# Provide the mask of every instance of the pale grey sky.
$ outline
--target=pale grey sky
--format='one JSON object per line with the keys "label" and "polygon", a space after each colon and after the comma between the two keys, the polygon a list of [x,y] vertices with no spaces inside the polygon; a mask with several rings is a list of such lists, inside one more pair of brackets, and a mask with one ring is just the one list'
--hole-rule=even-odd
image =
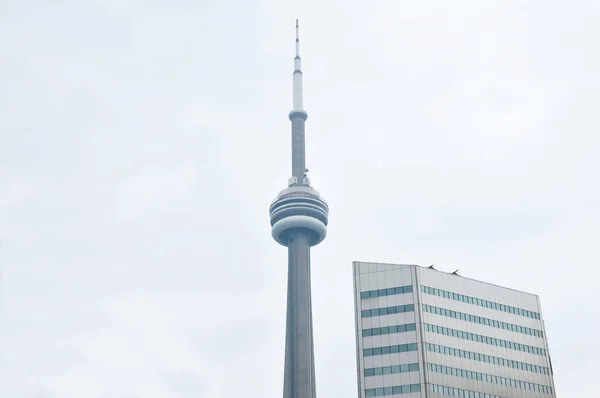
{"label": "pale grey sky", "polygon": [[596,398],[600,395],[596,374],[600,365],[598,280],[600,207],[599,72],[600,3],[596,1],[302,1],[295,5],[283,1],[99,0],[0,0],[0,397],[15,398],[186,398],[281,397],[282,383],[287,252],[270,237],[267,206],[290,177],[290,120],[295,17],[300,17],[307,119],[307,156],[313,182],[332,206],[328,239],[313,251],[313,291],[318,395],[325,397],[356,397],[356,382],[351,266],[352,260],[429,264],[472,277],[541,295],[559,397]]}

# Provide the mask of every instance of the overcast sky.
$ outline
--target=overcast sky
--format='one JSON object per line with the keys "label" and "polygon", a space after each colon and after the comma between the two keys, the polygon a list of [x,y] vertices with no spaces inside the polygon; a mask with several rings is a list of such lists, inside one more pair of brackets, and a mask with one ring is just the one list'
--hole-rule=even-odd
{"label": "overcast sky", "polygon": [[8,398],[188,398],[281,397],[283,380],[287,251],[271,239],[267,207],[290,177],[290,121],[295,18],[300,17],[307,121],[307,164],[314,184],[332,207],[328,239],[313,251],[313,293],[317,386],[321,397],[356,397],[355,345],[351,262],[355,260],[421,264],[541,295],[559,397],[598,398],[597,370],[600,365],[598,280],[600,207],[600,102],[599,1],[407,1],[303,0],[296,5],[276,0],[0,0],[0,396]]}

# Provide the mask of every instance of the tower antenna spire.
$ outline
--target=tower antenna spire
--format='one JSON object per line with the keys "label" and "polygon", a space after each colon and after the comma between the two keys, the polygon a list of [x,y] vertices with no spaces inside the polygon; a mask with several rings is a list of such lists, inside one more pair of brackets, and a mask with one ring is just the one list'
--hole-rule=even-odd
{"label": "tower antenna spire", "polygon": [[293,86],[293,110],[303,110],[303,95],[301,61],[300,53],[299,34],[299,26],[298,19],[296,19],[296,28],[295,51],[294,65]]}
{"label": "tower antenna spire", "polygon": [[296,56],[299,56],[299,26],[298,19],[296,19]]}

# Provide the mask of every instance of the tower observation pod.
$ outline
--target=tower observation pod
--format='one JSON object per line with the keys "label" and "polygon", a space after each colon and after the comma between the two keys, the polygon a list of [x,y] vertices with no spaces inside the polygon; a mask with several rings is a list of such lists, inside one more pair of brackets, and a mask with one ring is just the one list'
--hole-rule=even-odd
{"label": "tower observation pod", "polygon": [[296,19],[296,54],[294,60],[293,85],[293,108],[289,115],[292,126],[292,175],[288,181],[288,187],[281,192],[269,208],[272,235],[276,242],[288,248],[288,278],[284,378],[283,398],[316,398],[311,295],[310,266],[310,248],[325,240],[327,231],[329,207],[316,190],[311,187],[305,162],[305,125],[308,115],[303,106],[301,61],[299,47],[299,27]]}

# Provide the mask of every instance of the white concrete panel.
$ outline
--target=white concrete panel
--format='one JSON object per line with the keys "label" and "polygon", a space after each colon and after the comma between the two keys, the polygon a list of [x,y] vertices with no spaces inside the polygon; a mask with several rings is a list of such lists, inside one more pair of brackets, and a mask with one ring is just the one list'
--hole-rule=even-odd
{"label": "white concrete panel", "polygon": [[362,346],[364,349],[380,347],[413,343],[417,343],[417,335],[415,331],[400,333],[388,335],[370,336],[362,337]]}
{"label": "white concrete panel", "polygon": [[385,385],[384,376],[382,375],[377,375],[379,376],[366,377],[365,380],[365,388],[367,389],[384,387]]}
{"label": "white concrete panel", "polygon": [[378,386],[381,387],[391,387],[395,385],[394,380],[394,375],[388,374],[384,374],[382,380],[382,385]]}
{"label": "white concrete panel", "polygon": [[413,284],[410,278],[406,278],[406,269],[398,268],[397,268],[393,270],[393,281],[396,287],[397,286],[401,286]]}
{"label": "white concrete panel", "polygon": [[361,358],[363,362],[364,368],[365,369],[371,368],[375,367],[375,363],[374,356],[363,357],[361,352]]}
{"label": "white concrete panel", "polygon": [[402,313],[398,314],[394,314],[381,317],[382,319],[382,326],[388,326],[392,325],[405,324],[407,319],[405,313]]}
{"label": "white concrete panel", "polygon": [[449,291],[495,302],[500,302],[507,305],[539,312],[537,296],[535,295],[506,288],[491,284],[426,268],[419,268],[419,274],[420,284]]}
{"label": "white concrete panel", "polygon": [[377,272],[378,266],[378,264],[376,263],[367,263],[367,267],[368,273],[372,273]]}
{"label": "white concrete panel", "polygon": [[361,291],[366,291],[371,290],[370,287],[370,282],[369,275],[371,274],[365,273],[361,274],[360,275],[360,287]]}
{"label": "white concrete panel", "polygon": [[360,273],[369,273],[371,269],[371,267],[369,263],[360,263]]}
{"label": "white concrete panel", "polygon": [[406,353],[406,362],[404,363],[417,363],[419,362],[419,358],[418,351],[414,351]]}
{"label": "white concrete panel", "polygon": [[379,276],[380,274],[376,272],[372,272],[372,273],[367,274],[369,283],[367,291],[368,290],[374,290],[379,289],[378,280],[379,282]]}
{"label": "white concrete panel", "polygon": [[405,384],[415,384],[420,383],[421,379],[420,373],[418,372],[411,372],[407,374],[408,378],[409,379],[405,381]]}
{"label": "white concrete panel", "polygon": [[400,337],[401,335],[405,335],[407,333],[403,333],[399,334],[400,333],[397,333],[389,335],[389,341],[390,345],[395,345],[404,344],[404,340],[401,341]]}
{"label": "white concrete panel", "polygon": [[394,279],[394,271],[393,269],[389,269],[381,273],[382,274],[384,275],[384,284],[381,288],[386,288],[395,287],[396,285]]}
{"label": "white concrete panel", "polygon": [[400,294],[380,297],[376,299],[381,307],[388,307],[400,305],[413,304],[414,302],[413,295],[409,293],[407,294]]}
{"label": "white concrete panel", "polygon": [[392,381],[394,386],[403,385],[418,384],[419,382],[419,373],[417,372],[410,372],[406,373],[402,373],[392,375],[394,376]]}

